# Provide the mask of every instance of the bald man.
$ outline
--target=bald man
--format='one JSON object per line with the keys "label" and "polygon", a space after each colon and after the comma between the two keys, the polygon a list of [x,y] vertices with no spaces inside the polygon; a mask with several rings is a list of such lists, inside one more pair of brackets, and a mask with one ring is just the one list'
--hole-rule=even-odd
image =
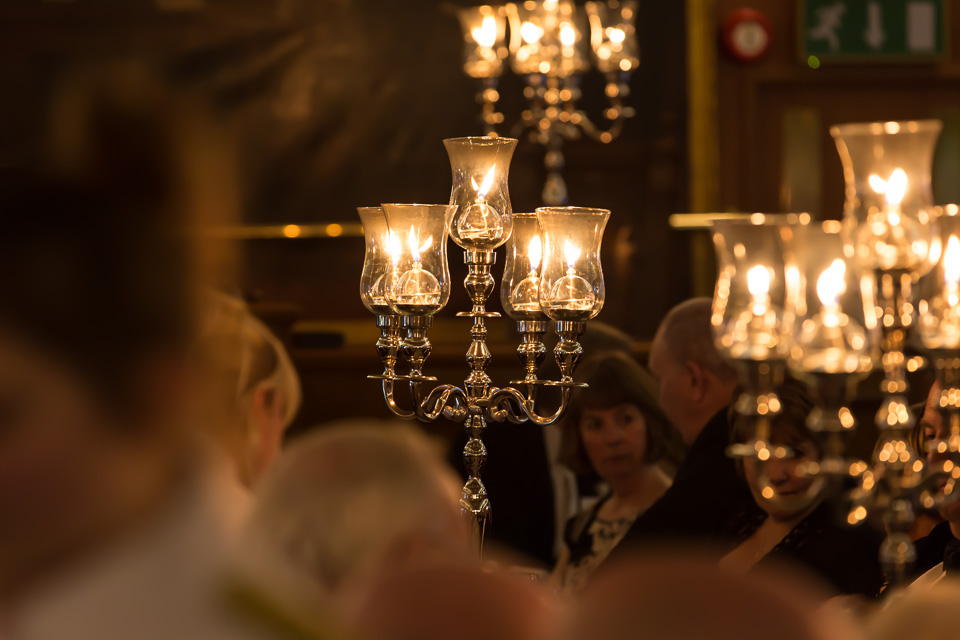
{"label": "bald man", "polygon": [[714,345],[710,321],[711,303],[710,298],[693,298],[671,309],[661,324],[652,343],[649,366],[659,380],[659,405],[681,434],[689,449],[670,489],[631,526],[619,547],[629,549],[639,542],[659,539],[674,541],[708,542],[715,540],[719,526],[725,518],[745,509],[756,508],[746,483],[737,472],[734,461],[726,456],[725,450],[730,440],[727,412],[737,381],[736,372],[722,360]]}

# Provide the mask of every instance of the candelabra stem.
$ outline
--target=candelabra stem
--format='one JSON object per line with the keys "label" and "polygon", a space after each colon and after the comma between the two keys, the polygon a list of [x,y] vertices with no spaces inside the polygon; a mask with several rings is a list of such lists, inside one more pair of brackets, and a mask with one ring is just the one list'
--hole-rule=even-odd
{"label": "candelabra stem", "polygon": [[729,446],[728,451],[732,457],[756,457],[761,449],[769,449],[772,432],[772,420],[781,410],[781,404],[776,392],[783,381],[786,367],[782,360],[771,360],[755,361],[735,361],[734,363],[740,371],[740,378],[743,389],[734,404],[734,411],[750,424],[753,437],[749,443]]}
{"label": "candelabra stem", "polygon": [[581,358],[583,351],[578,338],[585,332],[586,322],[562,321],[556,321],[556,332],[560,339],[554,351],[555,358],[561,373],[561,383],[573,383],[573,373]]}
{"label": "candelabra stem", "polygon": [[537,383],[537,369],[546,355],[546,348],[542,341],[543,337],[547,330],[549,324],[544,320],[523,320],[518,322],[518,330],[521,336],[521,343],[517,350],[518,356],[526,372],[523,382],[528,383]]}
{"label": "candelabra stem", "polygon": [[887,534],[880,551],[881,564],[894,583],[903,582],[916,557],[916,552],[909,534],[914,518],[912,504],[914,491],[924,464],[910,443],[915,417],[906,398],[907,388],[904,349],[907,328],[912,324],[913,308],[911,301],[912,275],[908,270],[878,270],[877,275],[882,332],[882,361],[884,377],[881,387],[884,397],[875,419],[880,432],[876,476],[881,478],[889,499],[884,518]]}
{"label": "candelabra stem", "polygon": [[395,374],[395,367],[399,350],[402,344],[402,340],[400,336],[401,324],[400,317],[395,315],[377,315],[377,325],[380,329],[381,335],[376,344],[377,351],[384,367],[382,374],[384,378],[393,378]]}
{"label": "candelabra stem", "polygon": [[432,316],[403,316],[402,323],[407,330],[407,336],[402,343],[401,351],[410,368],[410,377],[423,377],[422,368],[432,349],[427,333],[433,322]]}
{"label": "candelabra stem", "polygon": [[465,424],[468,440],[463,451],[463,460],[468,474],[468,478],[462,489],[462,495],[460,503],[462,515],[466,518],[477,547],[478,554],[482,554],[485,531],[491,515],[491,508],[485,487],[481,479],[480,475],[487,458],[487,451],[482,439],[482,434],[487,425],[482,415],[474,414],[466,419]]}

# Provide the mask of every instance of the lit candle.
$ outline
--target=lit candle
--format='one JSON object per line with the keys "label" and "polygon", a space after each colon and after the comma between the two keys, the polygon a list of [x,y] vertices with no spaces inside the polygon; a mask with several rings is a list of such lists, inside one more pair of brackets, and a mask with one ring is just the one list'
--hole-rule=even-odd
{"label": "lit candle", "polygon": [[495,240],[503,234],[503,228],[500,214],[486,202],[487,195],[492,187],[496,173],[496,166],[491,166],[479,186],[473,177],[471,177],[471,185],[477,195],[474,203],[468,206],[463,216],[458,219],[457,226],[459,237],[463,240]]}
{"label": "lit candle", "polygon": [[421,244],[415,230],[411,227],[408,239],[408,244],[413,264],[399,279],[396,284],[397,292],[395,306],[401,312],[417,315],[424,314],[434,311],[439,305],[441,294],[440,286],[436,277],[429,271],[423,268],[422,255],[433,244],[433,237],[429,237]]}
{"label": "lit candle", "polygon": [[846,288],[845,282],[846,264],[839,258],[833,261],[829,267],[822,272],[817,281],[817,294],[823,306],[822,317],[823,326],[831,328],[837,327],[842,323],[839,301]]}
{"label": "lit candle", "polygon": [[955,348],[960,345],[960,239],[954,235],[950,235],[943,255],[944,287],[941,304],[943,308],[938,329],[944,346]]}
{"label": "lit candle", "polygon": [[762,316],[766,314],[770,301],[769,296],[769,292],[771,277],[768,269],[761,265],[756,265],[747,271],[747,286],[752,299],[752,311],[755,316]]}
{"label": "lit candle", "polygon": [[512,305],[515,311],[524,312],[540,312],[539,282],[538,271],[542,256],[542,249],[540,237],[535,234],[530,241],[527,254],[530,266],[528,276],[518,283],[511,295]]}
{"label": "lit candle", "polygon": [[564,247],[564,255],[567,266],[566,273],[552,287],[548,302],[551,308],[559,312],[565,312],[573,318],[592,311],[596,301],[596,295],[591,285],[584,278],[577,274],[576,263],[581,253],[580,249],[566,239]]}

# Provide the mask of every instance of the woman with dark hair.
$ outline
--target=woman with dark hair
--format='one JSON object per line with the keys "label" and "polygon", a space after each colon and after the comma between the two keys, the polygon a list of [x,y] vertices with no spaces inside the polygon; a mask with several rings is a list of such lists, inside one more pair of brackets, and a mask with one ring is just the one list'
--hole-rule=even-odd
{"label": "woman with dark hair", "polygon": [[562,426],[561,461],[578,474],[595,473],[609,488],[596,505],[583,511],[569,521],[564,535],[565,546],[554,573],[554,579],[563,590],[571,592],[580,591],[589,575],[610,553],[636,518],[660,498],[671,484],[671,479],[657,464],[677,438],[672,427],[656,405],[655,394],[656,383],[645,369],[625,354],[613,351],[585,361],[578,372],[577,380],[589,384],[587,388],[576,391]]}
{"label": "woman with dark hair", "polygon": [[[758,567],[786,564],[802,567],[823,579],[839,593],[864,595],[870,597],[878,595],[884,582],[878,558],[881,536],[866,523],[854,529],[839,524],[837,510],[824,503],[822,495],[815,495],[814,479],[803,472],[805,464],[819,460],[821,452],[816,436],[805,426],[813,405],[804,386],[796,380],[788,379],[778,392],[782,408],[772,424],[771,445],[786,448],[792,455],[767,461],[762,465],[754,458],[742,459],[740,468],[754,498],[755,508],[731,515],[719,539],[736,541],[736,546],[720,560],[721,567],[736,573],[746,573]],[[747,442],[751,436],[750,422],[735,414],[732,418],[734,442]]]}

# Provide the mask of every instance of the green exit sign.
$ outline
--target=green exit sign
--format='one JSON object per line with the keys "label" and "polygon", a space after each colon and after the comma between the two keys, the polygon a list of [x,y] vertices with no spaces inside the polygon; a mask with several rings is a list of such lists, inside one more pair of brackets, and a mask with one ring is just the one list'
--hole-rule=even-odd
{"label": "green exit sign", "polygon": [[811,56],[826,60],[847,61],[920,61],[945,57],[947,36],[945,10],[948,0],[806,0],[802,2],[801,39],[804,57]]}

